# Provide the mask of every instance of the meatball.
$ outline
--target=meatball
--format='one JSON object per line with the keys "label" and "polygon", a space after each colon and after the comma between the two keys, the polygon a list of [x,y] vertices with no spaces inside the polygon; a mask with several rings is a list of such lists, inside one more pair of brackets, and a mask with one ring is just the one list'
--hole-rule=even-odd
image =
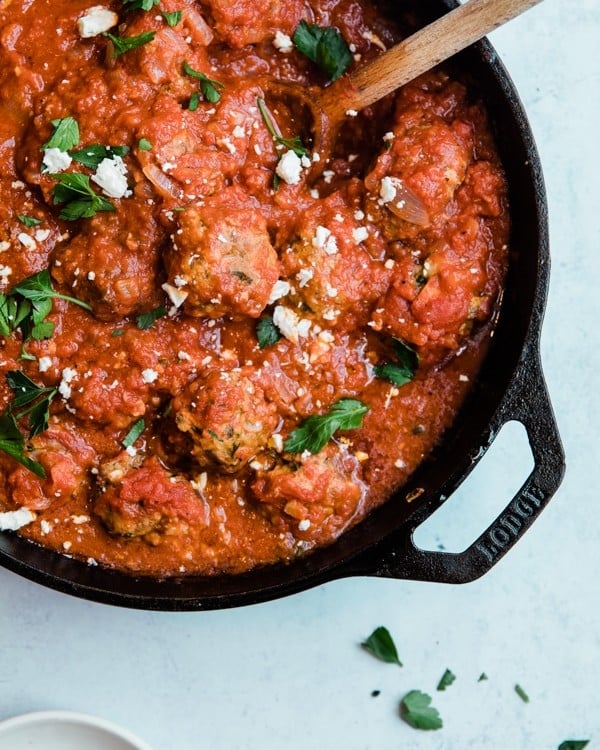
{"label": "meatball", "polygon": [[264,217],[256,209],[245,206],[221,206],[207,205],[201,208],[193,207],[179,214],[179,229],[174,235],[173,246],[166,259],[169,281],[187,294],[184,304],[185,311],[191,316],[217,318],[225,316],[235,319],[246,316],[257,319],[268,303],[273,287],[279,276],[279,264],[277,255],[271,244]]}
{"label": "meatball", "polygon": [[356,326],[365,324],[375,301],[384,293],[389,282],[390,272],[383,262],[385,249],[378,234],[355,218],[354,213],[339,194],[333,194],[304,213],[296,229],[297,238],[292,244],[292,252],[282,253],[282,264],[292,291],[291,299],[310,309],[319,319],[320,325],[348,330]]}
{"label": "meatball", "polygon": [[103,320],[120,320],[125,316],[149,311],[159,305],[163,297],[156,282],[158,271],[158,249],[163,237],[163,232],[153,218],[151,207],[128,198],[127,211],[100,214],[86,222],[81,232],[67,245],[56,252],[52,275],[56,281],[71,288],[73,294],[91,305],[96,316]]}
{"label": "meatball", "polygon": [[208,509],[204,501],[188,480],[179,476],[173,476],[155,456],[140,463],[123,453],[119,458],[101,465],[98,477],[99,493],[94,506],[94,511],[112,534],[129,537],[142,537],[153,532],[164,531],[171,526],[190,524],[205,526],[208,522]]}
{"label": "meatball", "polygon": [[181,432],[189,433],[193,441],[192,455],[201,466],[212,466],[226,473],[236,473],[264,447],[279,423],[275,405],[267,401],[264,392],[251,376],[251,368],[227,372],[214,371],[196,380],[172,402],[176,425]]}
{"label": "meatball", "polygon": [[360,477],[360,463],[338,445],[330,444],[317,454],[299,458],[299,463],[285,463],[269,471],[259,471],[251,485],[251,490],[262,510],[273,524],[302,538],[322,541],[334,539],[351,521],[360,510],[366,489]]}
{"label": "meatball", "polygon": [[215,28],[218,34],[232,47],[239,48],[264,41],[274,35],[275,30],[283,31],[291,36],[302,19],[311,19],[310,10],[304,0],[269,0],[265,3],[257,3],[253,0],[238,0],[234,3],[229,0],[208,0],[207,4],[211,9],[215,22]]}

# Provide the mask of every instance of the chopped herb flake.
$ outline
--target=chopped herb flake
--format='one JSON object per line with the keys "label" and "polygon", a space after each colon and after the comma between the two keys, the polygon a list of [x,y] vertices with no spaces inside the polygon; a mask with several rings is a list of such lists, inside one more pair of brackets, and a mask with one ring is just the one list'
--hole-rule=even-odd
{"label": "chopped herb flake", "polygon": [[482,672],[478,679],[478,683],[479,682],[485,681],[489,679],[486,673],[484,672]]}
{"label": "chopped herb flake", "polygon": [[144,431],[146,426],[144,418],[139,418],[133,425],[127,434],[124,438],[122,442],[123,447],[127,448],[133,445]]}
{"label": "chopped herb flake", "polygon": [[25,439],[18,427],[14,415],[6,412],[0,416],[0,450],[10,456],[26,468],[41,478],[45,478],[46,474],[42,465],[25,455]]}
{"label": "chopped herb flake", "polygon": [[565,740],[559,745],[558,750],[582,750],[589,744],[590,740]]}
{"label": "chopped herb flake", "polygon": [[364,649],[379,659],[387,663],[394,663],[402,667],[395,644],[392,637],[387,628],[381,626],[376,628],[370,636],[361,644]]}
{"label": "chopped herb flake", "polygon": [[[7,383],[15,395],[9,409],[17,420],[29,415],[30,438],[48,429],[50,403],[58,391],[57,388],[51,387],[38,386],[23,373],[19,371],[8,371],[6,377]],[[21,409],[24,405],[28,408]]]}
{"label": "chopped herb flake", "polygon": [[112,59],[116,58],[123,54],[149,43],[153,40],[156,34],[156,31],[152,31],[129,37],[118,37],[106,31],[104,35],[112,42],[114,49],[113,48]]}
{"label": "chopped herb flake", "polygon": [[224,84],[218,81],[209,78],[203,73],[195,70],[185,61],[183,66],[185,73],[200,81],[200,89],[204,98],[211,103],[217,103],[221,97],[221,90],[224,89]]}
{"label": "chopped herb flake", "polygon": [[518,684],[516,684],[514,688],[514,689],[517,694],[523,701],[523,702],[528,703],[530,699],[529,698],[529,697],[522,687]]}
{"label": "chopped herb flake", "polygon": [[409,346],[399,339],[393,338],[392,342],[393,352],[397,361],[374,366],[374,372],[377,377],[386,380],[397,386],[401,386],[413,380],[415,374],[418,368],[419,362],[418,354]]}
{"label": "chopped herb flake", "polygon": [[176,11],[172,12],[161,11],[161,14],[165,20],[169,27],[175,27],[181,22],[183,14],[181,10]]}
{"label": "chopped herb flake", "polygon": [[301,53],[317,64],[326,75],[330,81],[334,81],[346,71],[353,61],[353,57],[347,44],[338,29],[331,27],[321,27],[301,21],[293,36],[294,44]]}
{"label": "chopped herb flake", "polygon": [[111,159],[116,156],[125,156],[129,151],[128,146],[106,146],[98,143],[94,143],[79,150],[70,152],[71,157],[76,161],[91,169],[96,169],[105,158]]}
{"label": "chopped herb flake", "polygon": [[138,148],[139,150],[148,151],[152,149],[152,144],[145,138],[141,138],[138,143]]}
{"label": "chopped herb flake", "polygon": [[439,682],[437,686],[437,691],[444,691],[448,687],[454,682],[456,678],[450,669],[446,669]]}
{"label": "chopped herb flake", "polygon": [[155,6],[159,5],[160,0],[123,0],[123,3],[126,7],[126,9],[131,11],[136,10],[150,11]]}
{"label": "chopped herb flake", "polygon": [[256,328],[256,333],[260,350],[276,344],[281,338],[281,334],[279,330],[275,325],[271,317],[262,317],[258,322]]}
{"label": "chopped herb flake", "polygon": [[24,226],[29,228],[33,227],[38,226],[42,224],[42,220],[37,218],[28,216],[23,214],[19,214],[17,218]]}
{"label": "chopped herb flake", "polygon": [[155,321],[160,318],[165,316],[167,312],[164,306],[160,306],[148,312],[138,315],[136,319],[137,326],[142,330],[146,330],[152,327]]}
{"label": "chopped herb flake", "polygon": [[436,730],[442,728],[443,724],[442,720],[437,709],[431,706],[431,697],[428,695],[418,690],[412,690],[403,697],[400,706],[401,717],[411,726],[417,729],[426,730]]}
{"label": "chopped herb flake", "polygon": [[79,141],[79,129],[77,121],[73,117],[69,116],[65,118],[52,120],[53,130],[52,136],[41,148],[45,150],[52,148],[56,148],[64,152],[68,151],[78,145]]}
{"label": "chopped herb flake", "polygon": [[89,176],[77,173],[61,173],[49,175],[59,182],[52,190],[54,204],[64,204],[60,214],[60,218],[71,221],[94,216],[98,212],[115,210],[114,205],[92,190]]}
{"label": "chopped herb flake", "polygon": [[305,156],[309,153],[301,140],[300,136],[296,136],[291,138],[284,138],[278,131],[278,127],[267,108],[263,99],[257,97],[257,104],[262,118],[271,136],[276,144],[294,152],[299,157]]}
{"label": "chopped herb flake", "polygon": [[200,97],[198,92],[194,91],[190,97],[188,104],[188,111],[197,111],[200,101]]}
{"label": "chopped herb flake", "polygon": [[320,415],[312,415],[302,422],[300,426],[293,431],[284,444],[284,451],[291,453],[301,453],[305,451],[316,454],[324,447],[338,430],[348,430],[362,427],[363,416],[368,412],[369,408],[359,400],[347,398],[339,401],[333,405],[328,413]]}

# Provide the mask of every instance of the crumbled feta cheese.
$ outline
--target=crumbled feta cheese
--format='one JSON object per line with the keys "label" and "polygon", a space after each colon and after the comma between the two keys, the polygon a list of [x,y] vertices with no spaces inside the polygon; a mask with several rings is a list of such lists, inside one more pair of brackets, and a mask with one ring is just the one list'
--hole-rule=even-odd
{"label": "crumbled feta cheese", "polygon": [[6,241],[1,241],[0,244],[0,252],[4,252],[10,249],[10,243]]}
{"label": "crumbled feta cheese", "polygon": [[395,264],[395,260],[390,258],[385,261],[384,266],[386,269],[390,270],[394,268]]}
{"label": "crumbled feta cheese", "polygon": [[327,254],[332,255],[337,253],[338,249],[336,240],[328,228],[319,225],[316,230],[315,235],[312,241],[313,246],[323,249]]}
{"label": "crumbled feta cheese", "polygon": [[357,244],[358,244],[364,241],[368,238],[368,231],[366,227],[358,227],[353,230],[352,235],[353,233],[353,238]]}
{"label": "crumbled feta cheese", "polygon": [[178,353],[178,359],[181,361],[191,361],[191,356],[188,352],[181,350]]}
{"label": "crumbled feta cheese", "polygon": [[65,551],[68,551],[72,546],[72,542],[70,541],[65,541],[62,546]]}
{"label": "crumbled feta cheese", "polygon": [[312,324],[310,320],[302,319],[292,310],[280,305],[275,307],[273,314],[273,323],[279,329],[283,336],[293,343],[298,343],[299,339],[306,337]]}
{"label": "crumbled feta cheese", "polygon": [[93,6],[87,10],[86,14],[78,19],[77,24],[78,34],[83,38],[91,38],[107,31],[118,24],[118,15],[104,6]]}
{"label": "crumbled feta cheese", "polygon": [[128,189],[127,178],[127,168],[121,156],[115,156],[111,158],[104,158],[100,163],[91,179],[100,187],[107,196],[115,198],[120,198],[129,196],[132,192]]}
{"label": "crumbled feta cheese", "polygon": [[387,143],[389,143],[394,140],[395,136],[394,132],[388,131],[383,136],[383,141]]}
{"label": "crumbled feta cheese", "polygon": [[48,239],[51,233],[50,229],[37,229],[34,234],[35,240],[38,242],[43,242]]}
{"label": "crumbled feta cheese", "polygon": [[388,203],[394,200],[396,196],[397,192],[395,187],[391,178],[386,176],[382,179],[381,183],[380,192],[380,196],[384,203]]}
{"label": "crumbled feta cheese", "polygon": [[469,377],[468,376],[464,374],[460,374],[459,377],[459,381],[463,382],[467,382],[469,381]]}
{"label": "crumbled feta cheese", "polygon": [[73,524],[77,525],[81,525],[87,523],[91,520],[89,515],[71,515],[70,518]]}
{"label": "crumbled feta cheese", "polygon": [[358,115],[358,111],[354,109],[348,109],[345,114],[349,117],[357,117]]}
{"label": "crumbled feta cheese", "polygon": [[40,527],[42,535],[47,535],[52,529],[52,524],[46,520],[42,520],[40,523]]}
{"label": "crumbled feta cheese", "polygon": [[68,153],[56,148],[49,148],[44,150],[42,165],[49,173],[58,173],[63,171],[71,165],[72,159]]}
{"label": "crumbled feta cheese", "polygon": [[394,466],[397,468],[401,469],[406,467],[406,462],[399,458],[395,461]]}
{"label": "crumbled feta cheese", "polygon": [[164,283],[161,288],[166,292],[173,305],[178,309],[183,303],[188,296],[189,292],[179,289],[177,287],[167,283]]}
{"label": "crumbled feta cheese", "polygon": [[134,445],[130,445],[125,448],[126,453],[132,458],[136,456],[137,454],[137,449]]}
{"label": "crumbled feta cheese", "polygon": [[272,289],[269,299],[268,304],[272,304],[276,301],[286,296],[290,293],[291,289],[290,285],[287,281],[281,280],[277,280]]}
{"label": "crumbled feta cheese", "polygon": [[143,382],[148,384],[152,383],[156,381],[158,377],[158,373],[154,370],[149,368],[143,370],[141,374]]}
{"label": "crumbled feta cheese", "polygon": [[71,383],[77,375],[77,370],[67,367],[62,370],[62,379],[67,383]]}
{"label": "crumbled feta cheese", "polygon": [[365,213],[361,210],[359,209],[354,212],[354,218],[358,221],[362,221],[365,217]]}
{"label": "crumbled feta cheese", "polygon": [[310,528],[311,524],[311,523],[309,519],[304,519],[299,522],[298,526],[298,530],[302,532],[306,531]]}
{"label": "crumbled feta cheese", "polygon": [[284,54],[292,52],[294,46],[291,38],[286,34],[279,30],[275,31],[275,36],[273,42],[274,47]]}
{"label": "crumbled feta cheese", "polygon": [[51,368],[52,364],[52,358],[49,356],[43,356],[38,359],[39,372],[45,372]]}
{"label": "crumbled feta cheese", "polygon": [[308,283],[314,276],[314,272],[312,268],[307,269],[303,268],[296,274],[296,278],[298,281],[301,288],[305,287]]}
{"label": "crumbled feta cheese", "polygon": [[276,174],[285,182],[290,185],[295,185],[300,183],[302,170],[302,163],[300,158],[293,150],[287,150],[281,157],[277,165]]}
{"label": "crumbled feta cheese", "polygon": [[24,507],[17,510],[0,513],[0,531],[15,531],[30,523],[35,520],[36,514]]}
{"label": "crumbled feta cheese", "polygon": [[3,284],[7,283],[8,278],[12,273],[12,269],[10,266],[4,265],[0,265],[0,280],[1,280]]}
{"label": "crumbled feta cheese", "polygon": [[22,245],[27,249],[32,250],[36,248],[36,241],[26,233],[22,232],[18,234],[17,238]]}
{"label": "crumbled feta cheese", "polygon": [[236,125],[233,130],[232,133],[233,137],[238,138],[243,138],[247,135],[243,127],[239,125]]}

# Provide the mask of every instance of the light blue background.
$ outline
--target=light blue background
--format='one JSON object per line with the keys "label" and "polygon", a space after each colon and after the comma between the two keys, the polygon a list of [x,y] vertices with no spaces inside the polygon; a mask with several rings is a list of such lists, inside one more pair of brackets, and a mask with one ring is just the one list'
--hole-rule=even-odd
{"label": "light blue background", "polygon": [[[160,750],[343,748],[349,750],[445,749],[528,750],[554,749],[565,738],[592,738],[590,749],[600,746],[599,672],[600,592],[598,508],[598,376],[600,364],[597,328],[600,318],[599,237],[600,1],[548,0],[491,36],[526,105],[544,165],[550,204],[553,274],[542,345],[544,367],[568,457],[568,472],[560,492],[514,550],[480,581],[463,587],[369,579],[343,580],[284,600],[237,610],[207,613],[168,614],[120,610],[67,597],[0,570],[0,719],[22,712],[55,708],[90,712],[125,725]],[[466,485],[418,534],[419,542],[435,547],[440,542],[453,550],[467,545],[508,499],[509,493],[525,477],[530,458],[521,430],[502,432],[499,442]],[[416,732],[398,719],[397,702],[412,687],[429,691],[445,721],[442,732]],[[379,663],[361,650],[358,643],[381,623],[395,635],[404,668]],[[434,689],[446,666],[458,675],[454,685],[442,694]],[[513,691],[517,681],[530,694],[530,704],[523,703]],[[476,682],[484,670],[490,680]]]}

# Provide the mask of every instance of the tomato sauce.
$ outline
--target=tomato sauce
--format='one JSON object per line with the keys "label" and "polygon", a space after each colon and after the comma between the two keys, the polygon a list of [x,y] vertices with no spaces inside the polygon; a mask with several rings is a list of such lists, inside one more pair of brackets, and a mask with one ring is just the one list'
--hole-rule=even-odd
{"label": "tomato sauce", "polygon": [[[330,161],[320,165],[300,112],[270,96],[273,81],[325,86],[328,76],[291,42],[301,22],[338,29],[357,67],[400,39],[405,30],[365,0],[295,0],[260,4],[247,0],[162,0],[158,3],[105,2],[101,7],[88,0],[1,0],[0,5],[0,290],[3,300],[24,300],[18,285],[48,269],[53,293],[30,327],[5,320],[1,363],[0,516],[27,507],[32,518],[18,533],[42,545],[96,564],[155,576],[236,572],[291,559],[331,542],[391,496],[441,439],[475,378],[484,352],[507,264],[508,215],[505,180],[482,105],[442,69],[427,74],[363,113],[350,113]],[[19,408],[15,372],[26,375],[49,410]],[[13,429],[22,433],[20,458],[6,448]],[[356,410],[355,420],[334,422],[335,408]],[[309,443],[293,450],[295,438],[317,423]],[[56,186],[72,184],[73,175],[85,176],[77,194]],[[315,445],[315,433],[325,429],[322,445]],[[131,46],[117,55],[121,39]]]}

